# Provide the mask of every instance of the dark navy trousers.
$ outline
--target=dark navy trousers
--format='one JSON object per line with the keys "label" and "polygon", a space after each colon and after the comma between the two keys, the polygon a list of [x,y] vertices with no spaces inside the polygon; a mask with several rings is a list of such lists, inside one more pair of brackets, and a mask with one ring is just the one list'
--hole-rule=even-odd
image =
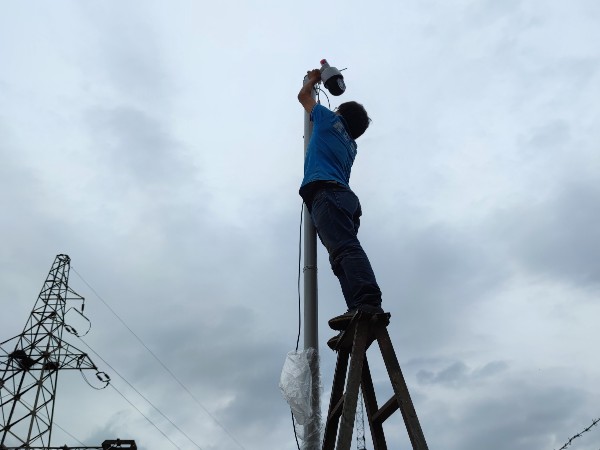
{"label": "dark navy trousers", "polygon": [[329,253],[329,260],[333,271],[339,280],[348,309],[354,309],[362,305],[379,307],[381,303],[381,292],[375,278],[370,262],[357,237],[362,211],[358,197],[349,189],[342,186],[337,186],[320,189],[315,193],[310,206],[311,217],[321,241]]}

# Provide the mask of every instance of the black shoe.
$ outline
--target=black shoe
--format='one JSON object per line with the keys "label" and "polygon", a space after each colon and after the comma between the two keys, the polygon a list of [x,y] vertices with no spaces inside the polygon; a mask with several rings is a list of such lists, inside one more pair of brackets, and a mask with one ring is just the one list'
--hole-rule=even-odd
{"label": "black shoe", "polygon": [[343,333],[344,332],[340,332],[338,335],[334,336],[328,340],[327,344],[330,349],[335,350],[339,343],[339,341]]}
{"label": "black shoe", "polygon": [[352,309],[345,313],[341,315],[335,317],[329,320],[328,323],[331,329],[338,331],[345,330],[348,326],[357,312],[360,311],[372,315],[377,314],[384,313],[384,310],[379,306],[364,304],[365,305],[360,305],[356,308]]}
{"label": "black shoe", "polygon": [[329,320],[328,323],[331,329],[338,331],[345,330],[351,321],[354,316],[358,311],[358,309],[353,309],[341,315],[335,317]]}

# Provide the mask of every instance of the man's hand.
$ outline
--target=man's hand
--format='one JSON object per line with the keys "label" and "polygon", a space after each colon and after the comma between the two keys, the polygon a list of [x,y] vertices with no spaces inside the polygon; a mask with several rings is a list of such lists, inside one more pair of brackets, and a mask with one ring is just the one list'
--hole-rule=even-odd
{"label": "man's hand", "polygon": [[313,84],[313,85],[321,81],[321,73],[319,69],[314,69],[312,70],[307,72],[308,80],[314,83]]}
{"label": "man's hand", "polygon": [[319,69],[314,69],[307,72],[307,79],[305,83],[298,94],[298,99],[306,111],[310,114],[312,110],[316,104],[316,100],[312,96],[312,91],[315,85],[321,81],[321,73]]}

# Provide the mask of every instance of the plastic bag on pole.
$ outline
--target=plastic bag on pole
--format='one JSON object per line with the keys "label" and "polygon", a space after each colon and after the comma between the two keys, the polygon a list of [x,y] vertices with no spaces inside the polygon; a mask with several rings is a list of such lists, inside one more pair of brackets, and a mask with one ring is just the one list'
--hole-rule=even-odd
{"label": "plastic bag on pole", "polygon": [[[315,349],[311,348],[303,351],[294,351],[288,353],[281,375],[279,385],[282,394],[292,411],[298,438],[304,441],[305,445],[313,441],[320,442],[320,438],[322,426],[321,421],[320,405],[315,399],[315,390],[322,391],[319,374],[318,354]],[[317,399],[321,396],[317,395]]]}

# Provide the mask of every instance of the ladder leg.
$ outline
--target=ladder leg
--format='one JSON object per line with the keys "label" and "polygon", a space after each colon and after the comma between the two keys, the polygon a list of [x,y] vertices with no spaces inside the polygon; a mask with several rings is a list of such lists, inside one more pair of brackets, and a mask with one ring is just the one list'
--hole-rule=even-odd
{"label": "ladder leg", "polygon": [[340,402],[343,402],[344,389],[349,358],[350,354],[348,350],[340,349],[338,353],[332,389],[328,414],[325,426],[323,444],[322,450],[333,450],[335,445],[339,421],[339,417],[341,413],[341,407]]}
{"label": "ladder leg", "polygon": [[358,397],[358,393],[362,376],[362,371],[367,345],[369,326],[368,320],[361,320],[357,322],[352,350],[344,401],[344,405],[341,419],[339,436],[336,450],[350,450],[351,446]]}
{"label": "ladder leg", "polygon": [[414,450],[429,450],[422,430],[404,378],[397,358],[392,345],[387,328],[379,326],[376,330],[377,340],[398,402],[407,430],[413,449]]}
{"label": "ladder leg", "polygon": [[366,412],[372,438],[373,442],[374,450],[387,450],[387,446],[384,433],[383,431],[382,422],[374,419],[374,415],[378,410],[378,406],[367,357],[365,356],[362,373],[362,383],[361,383]]}

